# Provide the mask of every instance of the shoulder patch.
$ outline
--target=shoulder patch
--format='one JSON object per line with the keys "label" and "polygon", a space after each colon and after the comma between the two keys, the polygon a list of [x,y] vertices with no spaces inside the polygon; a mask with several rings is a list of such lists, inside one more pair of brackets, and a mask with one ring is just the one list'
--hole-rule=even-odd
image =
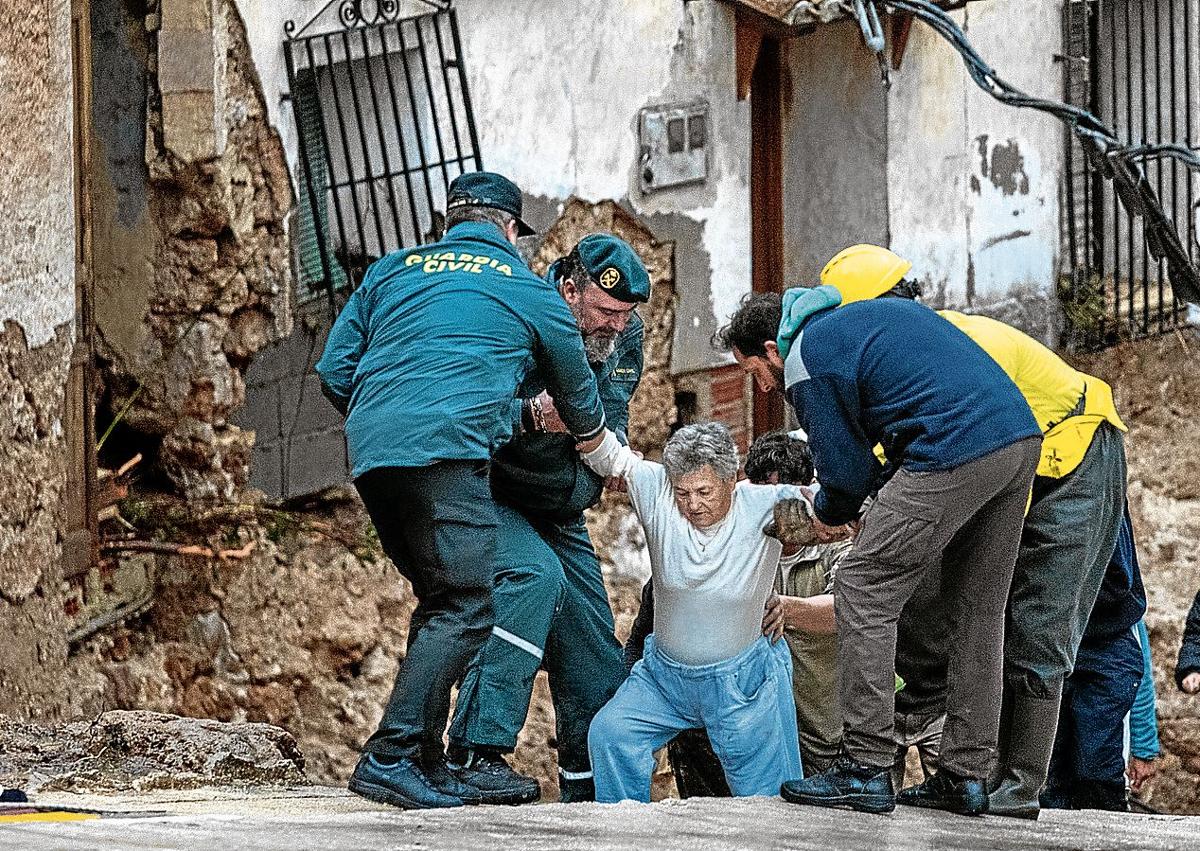
{"label": "shoulder patch", "polygon": [[798,383],[808,380],[811,376],[809,370],[802,357],[802,345],[804,333],[803,330],[794,340],[785,363],[784,376],[784,386],[785,390]]}

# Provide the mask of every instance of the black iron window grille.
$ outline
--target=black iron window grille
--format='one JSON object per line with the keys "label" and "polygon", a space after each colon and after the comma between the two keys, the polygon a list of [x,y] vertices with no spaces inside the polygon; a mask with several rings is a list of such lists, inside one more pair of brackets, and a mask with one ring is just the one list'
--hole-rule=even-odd
{"label": "black iron window grille", "polygon": [[[1177,142],[1195,151],[1200,130],[1200,0],[1069,0],[1064,5],[1065,100],[1089,110],[1117,131],[1119,137],[1144,143]],[[1083,152],[1076,136],[1068,129],[1064,213],[1064,272],[1060,285],[1069,343],[1079,349],[1099,348],[1124,339],[1149,336],[1172,330],[1185,314],[1186,305],[1172,292],[1164,262],[1152,259],[1141,224],[1117,199],[1115,184],[1106,181]],[[1194,263],[1200,256],[1197,229],[1200,175],[1173,159],[1155,159],[1142,163],[1149,181]]]}
{"label": "black iron window grille", "polygon": [[296,229],[299,300],[305,301],[325,293],[331,298],[358,284],[370,263],[392,251],[434,240],[442,233],[447,185],[460,173],[483,168],[467,83],[456,14],[450,3],[431,0],[331,0],[303,28],[287,22],[284,49],[299,142],[299,208]]}

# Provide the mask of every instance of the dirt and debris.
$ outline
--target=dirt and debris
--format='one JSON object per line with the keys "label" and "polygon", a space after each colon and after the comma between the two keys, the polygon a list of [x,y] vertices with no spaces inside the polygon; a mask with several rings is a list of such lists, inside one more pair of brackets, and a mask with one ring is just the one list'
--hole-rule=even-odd
{"label": "dirt and debris", "polygon": [[0,787],[19,788],[31,795],[47,792],[103,793],[196,788],[211,786],[306,786],[303,757],[294,739],[287,731],[264,724],[240,723],[231,724],[142,711],[110,711],[95,719],[51,727],[16,722],[0,717]]}
{"label": "dirt and debris", "polygon": [[1128,426],[1129,499],[1148,602],[1146,621],[1151,639],[1163,755],[1159,773],[1142,798],[1153,807],[1166,812],[1200,813],[1200,697],[1184,695],[1176,687],[1173,674],[1186,614],[1200,583],[1200,469],[1200,418],[1200,335],[1190,328],[1155,339],[1123,344],[1099,353],[1072,358],[1077,366],[1113,384],[1117,407]]}

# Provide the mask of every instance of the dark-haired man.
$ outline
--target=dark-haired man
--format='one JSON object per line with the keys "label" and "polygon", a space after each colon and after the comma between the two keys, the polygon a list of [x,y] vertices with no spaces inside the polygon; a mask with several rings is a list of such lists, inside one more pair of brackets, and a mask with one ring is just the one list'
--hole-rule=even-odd
{"label": "dark-haired man", "polygon": [[390,254],[373,264],[335,322],[317,368],[326,395],[347,418],[345,426],[354,480],[386,553],[411,584],[419,602],[411,620],[407,651],[378,729],[371,737],[349,783],[351,791],[372,800],[408,808],[452,807],[483,800],[479,790],[453,777],[445,767],[442,743],[451,690],[492,629],[492,572],[499,520],[489,485],[490,455],[512,435],[511,400],[531,365],[536,365],[555,396],[562,421],[584,442],[604,433],[603,405],[574,318],[563,299],[527,268],[514,247],[518,234],[532,232],[521,218],[521,192],[512,182],[495,173],[471,172],[454,179],[448,190],[447,234],[437,243]]}
{"label": "dark-haired man", "polygon": [[[535,675],[540,665],[547,670],[555,709],[561,799],[568,802],[595,799],[586,735],[592,718],[618,688],[626,675],[599,564],[582,513],[599,500],[604,482],[581,461],[573,438],[564,432],[542,376],[535,370],[524,381],[512,406],[516,437],[493,456],[492,483],[499,519],[494,591],[495,623],[490,637],[464,677],[450,730],[452,768],[459,778],[482,789],[488,803],[526,803],[539,797],[537,780],[514,773],[503,756],[514,749],[528,710]],[[643,363],[643,325],[634,308],[650,298],[650,278],[634,249],[612,234],[598,233],[583,238],[568,255],[552,264],[547,277],[571,309],[598,385],[608,427],[625,440],[629,401],[640,381]]]}
{"label": "dark-haired man", "polygon": [[[1126,465],[1122,435],[1126,428],[1115,409],[1111,388],[1102,380],[1075,370],[1045,346],[1014,328],[987,317],[942,310],[939,314],[977,343],[1013,380],[1044,433],[1041,456],[1025,521],[1010,593],[1005,641],[1005,670],[998,761],[990,782],[989,813],[1035,819],[1039,811],[1039,793],[1047,778],[1065,678],[1069,675],[1122,528],[1126,485]],[[920,290],[904,278],[912,264],[883,247],[861,244],[842,251],[822,272],[822,282],[839,290],[842,305],[873,298],[916,298]],[[937,797],[939,780],[901,792],[900,802],[924,806]]]}
{"label": "dark-haired man", "polygon": [[[830,539],[842,523],[861,522],[855,544],[836,575],[839,694],[846,750],[825,773],[785,783],[780,792],[790,802],[888,812],[895,806],[892,778],[896,626],[902,608],[925,576],[948,553],[942,588],[959,612],[951,637],[946,722],[939,773],[946,787],[938,805],[969,815],[987,812],[986,780],[995,754],[999,717],[1005,604],[1014,566],[1025,506],[1040,452],[1040,429],[1012,381],[979,347],[927,308],[903,300],[869,301],[842,306],[840,294],[832,286],[790,292],[786,306],[778,295],[761,294],[748,297],[719,338],[763,391],[783,390],[807,433],[822,486],[813,502],[818,537]],[[883,445],[892,473],[886,480],[872,449]],[[863,515],[864,500],[877,490],[876,497]],[[864,265],[887,259],[863,257]]]}

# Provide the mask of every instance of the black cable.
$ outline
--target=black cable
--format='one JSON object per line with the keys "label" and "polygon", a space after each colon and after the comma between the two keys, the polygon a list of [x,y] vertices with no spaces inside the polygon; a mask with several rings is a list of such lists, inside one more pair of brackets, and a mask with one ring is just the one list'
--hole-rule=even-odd
{"label": "black cable", "polygon": [[957,23],[942,9],[925,0],[870,0],[890,11],[907,14],[927,24],[950,43],[963,59],[969,75],[978,86],[997,100],[1018,108],[1029,108],[1050,114],[1067,124],[1079,139],[1090,162],[1105,177],[1112,180],[1123,205],[1133,214],[1142,216],[1146,245],[1155,260],[1165,260],[1173,290],[1183,300],[1200,305],[1200,273],[1193,264],[1173,222],[1167,215],[1139,162],[1159,158],[1175,159],[1190,168],[1200,170],[1200,156],[1182,144],[1144,144],[1136,147],[1121,144],[1116,132],[1088,110],[1058,101],[1029,95],[1001,78],[973,47]]}

